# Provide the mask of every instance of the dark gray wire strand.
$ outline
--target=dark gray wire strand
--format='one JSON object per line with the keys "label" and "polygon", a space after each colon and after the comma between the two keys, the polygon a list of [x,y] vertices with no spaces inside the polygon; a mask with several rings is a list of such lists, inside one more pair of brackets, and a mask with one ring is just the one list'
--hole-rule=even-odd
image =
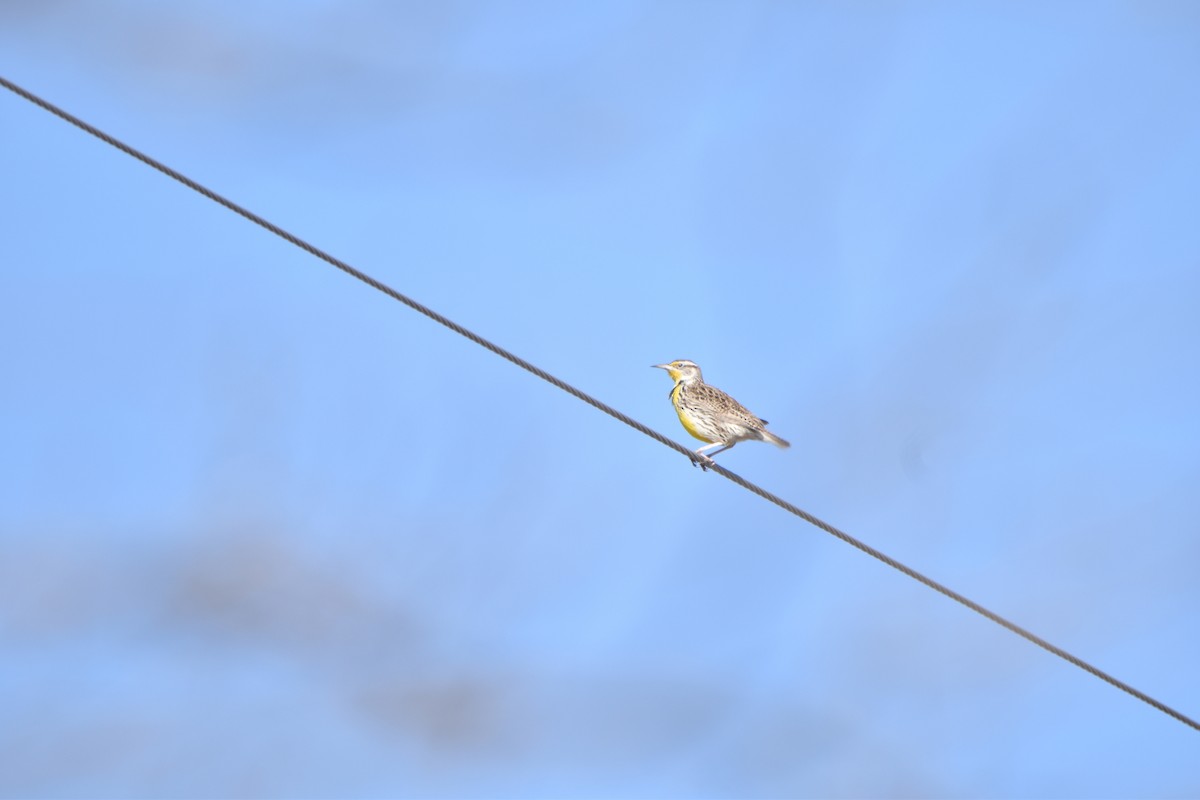
{"label": "dark gray wire strand", "polygon": [[686,456],[695,464],[699,464],[932,589],[959,603],[1023,638],[1200,732],[1200,723],[956,592],[719,465],[714,462],[701,463],[691,450],[442,315],[314,246],[263,218],[19,86],[0,76],[0,85],[36,105],[162,173],[407,306],[666,446]]}

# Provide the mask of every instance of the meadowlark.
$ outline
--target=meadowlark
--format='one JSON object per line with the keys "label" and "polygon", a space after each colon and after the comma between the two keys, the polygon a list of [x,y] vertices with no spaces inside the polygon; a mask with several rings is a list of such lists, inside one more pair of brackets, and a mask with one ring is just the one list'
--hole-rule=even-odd
{"label": "meadowlark", "polygon": [[[713,463],[710,457],[731,448],[739,442],[750,440],[766,441],[783,448],[791,446],[788,442],[766,430],[767,420],[760,419],[723,391],[704,383],[700,367],[692,361],[684,359],[653,366],[666,370],[675,384],[669,396],[683,426],[691,436],[708,443],[694,451],[702,467]],[[704,452],[713,448],[720,448],[710,453]]]}

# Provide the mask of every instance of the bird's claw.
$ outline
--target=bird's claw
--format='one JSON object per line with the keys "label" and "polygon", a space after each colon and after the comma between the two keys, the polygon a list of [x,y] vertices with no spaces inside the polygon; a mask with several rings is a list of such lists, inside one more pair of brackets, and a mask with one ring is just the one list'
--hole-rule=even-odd
{"label": "bird's claw", "polygon": [[711,465],[712,467],[715,463],[712,459],[702,454],[694,453],[691,456],[693,466],[699,466],[705,473]]}

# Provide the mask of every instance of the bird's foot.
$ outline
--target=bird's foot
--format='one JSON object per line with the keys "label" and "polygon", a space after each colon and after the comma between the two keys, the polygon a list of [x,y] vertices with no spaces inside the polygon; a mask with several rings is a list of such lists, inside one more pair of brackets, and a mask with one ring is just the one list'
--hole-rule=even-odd
{"label": "bird's foot", "polygon": [[715,465],[715,461],[702,453],[691,453],[691,459],[694,466],[699,466],[703,471],[707,471],[708,468]]}

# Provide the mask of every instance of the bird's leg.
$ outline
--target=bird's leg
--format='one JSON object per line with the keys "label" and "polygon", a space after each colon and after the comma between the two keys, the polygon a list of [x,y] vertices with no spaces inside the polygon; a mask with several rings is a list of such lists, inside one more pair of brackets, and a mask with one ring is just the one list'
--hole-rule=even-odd
{"label": "bird's leg", "polygon": [[[715,462],[710,456],[730,448],[733,444],[725,444],[721,442],[715,442],[703,446],[694,451],[693,466],[700,466],[705,472],[710,466],[715,466]],[[721,448],[710,454],[705,454],[704,451],[714,447]]]}
{"label": "bird's leg", "polygon": [[727,444],[723,442],[714,442],[698,448],[695,452],[699,455],[704,456],[704,451],[714,447],[720,448],[705,456],[711,460],[711,457],[715,455],[731,448],[737,443],[735,442],[729,443]]}

